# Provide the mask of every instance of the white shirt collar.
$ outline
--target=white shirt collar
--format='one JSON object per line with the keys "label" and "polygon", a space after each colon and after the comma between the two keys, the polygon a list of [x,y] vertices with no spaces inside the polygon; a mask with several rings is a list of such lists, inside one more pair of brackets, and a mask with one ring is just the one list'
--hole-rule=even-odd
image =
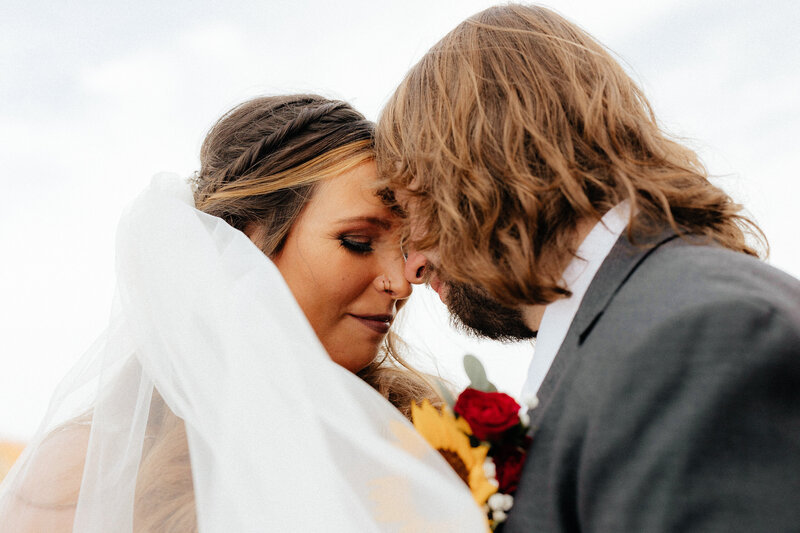
{"label": "white shirt collar", "polygon": [[523,388],[523,397],[531,397],[536,394],[560,348],[590,284],[601,265],[628,224],[630,211],[629,203],[625,200],[607,212],[593,228],[577,249],[576,256],[565,269],[562,279],[565,285],[572,293],[570,297],[557,300],[546,307],[541,322],[535,345],[534,354],[528,372],[528,376]]}

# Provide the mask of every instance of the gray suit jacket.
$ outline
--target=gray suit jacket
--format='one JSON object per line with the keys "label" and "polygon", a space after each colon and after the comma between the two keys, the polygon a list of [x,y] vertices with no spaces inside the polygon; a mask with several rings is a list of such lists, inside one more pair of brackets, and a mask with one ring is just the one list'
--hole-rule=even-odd
{"label": "gray suit jacket", "polygon": [[753,258],[718,247],[694,244],[666,232],[647,249],[632,246],[623,235],[596,275],[539,392],[540,406],[532,411],[533,442],[505,532],[769,532],[800,531],[800,282]]}

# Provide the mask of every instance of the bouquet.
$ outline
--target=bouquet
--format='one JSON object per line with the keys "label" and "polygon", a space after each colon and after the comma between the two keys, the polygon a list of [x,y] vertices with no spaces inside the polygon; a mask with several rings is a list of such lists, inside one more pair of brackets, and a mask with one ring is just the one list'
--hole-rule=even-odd
{"label": "bouquet", "polygon": [[464,366],[471,384],[454,399],[447,389],[441,391],[447,406],[439,409],[426,400],[419,405],[412,405],[412,420],[415,427],[422,435],[448,462],[469,488],[475,500],[486,512],[489,528],[493,531],[506,520],[507,512],[511,509],[527,451],[531,441],[527,434],[530,422],[527,410],[535,407],[537,402],[535,397],[521,405],[509,395],[497,391],[496,387],[488,381],[483,367],[476,357],[467,354],[464,359]]}

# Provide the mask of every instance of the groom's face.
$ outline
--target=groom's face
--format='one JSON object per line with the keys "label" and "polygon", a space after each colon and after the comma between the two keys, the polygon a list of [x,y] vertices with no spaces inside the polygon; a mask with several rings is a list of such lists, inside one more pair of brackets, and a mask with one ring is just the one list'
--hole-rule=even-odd
{"label": "groom's face", "polygon": [[[462,283],[448,281],[439,264],[439,257],[435,250],[422,253],[415,250],[408,250],[404,271],[405,278],[412,284],[427,284],[436,292],[451,314],[453,324],[462,331],[482,337],[504,341],[514,341],[535,338],[536,334],[526,323],[520,310],[503,305],[487,294],[482,288]],[[396,192],[396,198],[406,215],[410,239],[412,242],[425,233],[417,202],[408,195]]]}
{"label": "groom's face", "polygon": [[452,320],[455,326],[465,332],[494,340],[513,341],[534,338],[537,334],[527,326],[520,311],[503,305],[492,298],[481,288],[462,283],[448,281],[439,276],[440,268],[436,269],[436,253],[423,254],[412,250],[408,255],[404,272],[409,282],[417,284],[427,283],[436,292],[451,314]]}

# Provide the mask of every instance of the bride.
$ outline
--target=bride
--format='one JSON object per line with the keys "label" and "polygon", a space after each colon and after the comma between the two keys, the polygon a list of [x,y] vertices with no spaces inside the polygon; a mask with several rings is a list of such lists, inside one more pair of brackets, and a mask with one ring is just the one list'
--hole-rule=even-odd
{"label": "bride", "polygon": [[312,95],[255,98],[234,108],[213,125],[201,149],[201,168],[190,184],[169,175],[158,175],[122,216],[117,235],[117,289],[109,327],[59,386],[37,434],[0,487],[0,523],[4,532],[311,531],[485,531],[485,519],[458,476],[414,431],[406,419],[411,402],[438,398],[426,379],[406,365],[397,354],[390,329],[397,311],[412,290],[404,276],[394,214],[375,191],[376,171],[373,159],[373,124],[346,104]]}

